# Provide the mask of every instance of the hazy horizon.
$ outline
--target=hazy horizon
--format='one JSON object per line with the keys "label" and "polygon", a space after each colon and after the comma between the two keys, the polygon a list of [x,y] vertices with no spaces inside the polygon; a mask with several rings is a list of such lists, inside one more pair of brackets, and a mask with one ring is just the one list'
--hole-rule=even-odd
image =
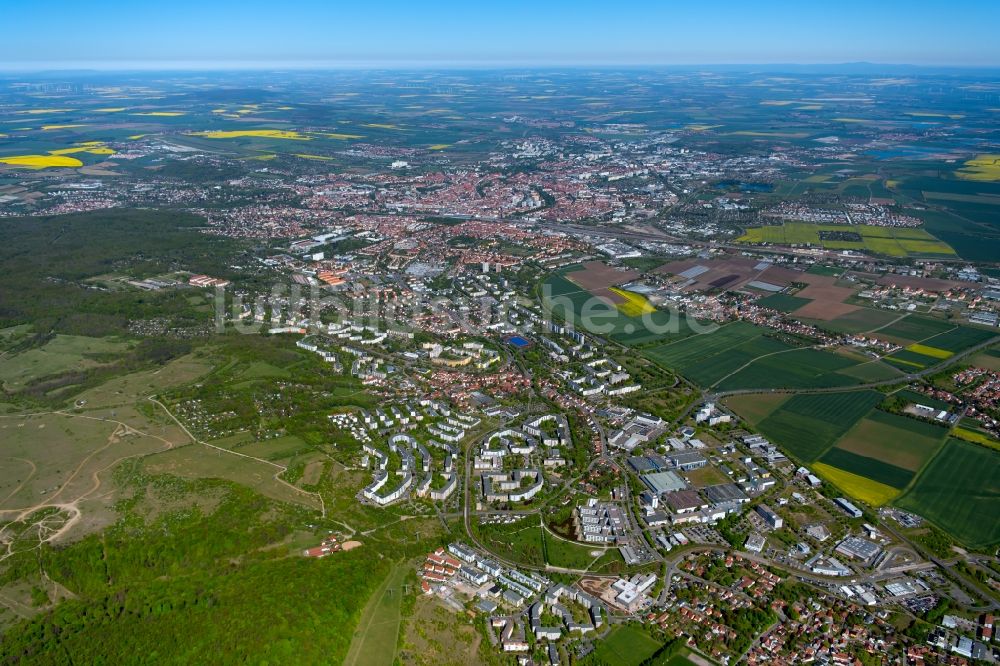
{"label": "hazy horizon", "polygon": [[1000,24],[1000,5],[979,0],[955,0],[946,4],[933,0],[889,0],[875,5],[857,0],[842,0],[834,8],[780,0],[763,4],[718,0],[710,6],[691,2],[656,3],[644,1],[612,6],[587,0],[534,3],[515,0],[496,6],[445,1],[415,4],[390,0],[373,6],[301,0],[278,8],[262,0],[203,2],[181,0],[124,5],[113,0],[96,0],[84,4],[58,0],[43,6],[24,0],[10,0],[4,10],[8,33],[0,44],[0,70],[92,69],[169,69],[179,63],[194,69],[245,68],[301,68],[415,66],[655,66],[876,63],[940,67],[1000,67],[1000,43],[995,38],[995,26]]}

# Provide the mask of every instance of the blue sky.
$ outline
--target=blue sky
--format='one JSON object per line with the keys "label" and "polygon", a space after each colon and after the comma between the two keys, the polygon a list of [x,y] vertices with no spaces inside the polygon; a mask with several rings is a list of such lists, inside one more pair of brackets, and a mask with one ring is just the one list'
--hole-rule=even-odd
{"label": "blue sky", "polygon": [[261,66],[450,64],[454,65],[800,63],[871,62],[946,65],[1000,66],[1000,0],[829,0],[825,2],[776,0],[629,1],[551,0],[481,2],[371,0],[346,3],[333,0],[71,0],[0,0],[0,68],[79,67]]}

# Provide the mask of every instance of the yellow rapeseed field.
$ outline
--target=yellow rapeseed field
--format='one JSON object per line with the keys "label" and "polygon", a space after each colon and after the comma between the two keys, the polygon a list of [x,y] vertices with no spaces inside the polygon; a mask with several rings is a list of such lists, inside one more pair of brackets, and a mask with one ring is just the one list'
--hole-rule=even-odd
{"label": "yellow rapeseed field", "polygon": [[191,135],[214,139],[223,139],[248,137],[269,138],[310,141],[311,137],[307,136],[295,131],[285,130],[263,129],[265,130],[222,130],[212,131],[192,132]]}
{"label": "yellow rapeseed field", "polygon": [[956,173],[959,177],[968,180],[992,182],[993,181],[1000,181],[1000,154],[984,154],[976,156],[977,158],[967,161],[962,168],[958,169]]}
{"label": "yellow rapeseed field", "polygon": [[952,356],[954,352],[925,345],[915,343],[906,347],[906,350],[929,357],[940,359],[946,359]]}
{"label": "yellow rapeseed field", "polygon": [[32,109],[26,110],[17,111],[16,114],[21,115],[36,115],[58,113],[62,113],[74,111],[76,109]]}
{"label": "yellow rapeseed field", "polygon": [[813,468],[819,476],[828,480],[850,496],[863,501],[873,506],[880,506],[894,499],[900,493],[895,488],[861,476],[836,468],[824,463],[814,463]]}
{"label": "yellow rapeseed field", "polygon": [[624,314],[631,317],[639,317],[656,311],[656,309],[643,295],[617,288],[612,287],[609,290],[625,299],[626,303],[616,303],[616,307]]}
{"label": "yellow rapeseed field", "polygon": [[952,432],[953,435],[963,440],[978,444],[996,450],[1000,451],[1000,441],[994,439],[983,433],[960,427],[955,427]]}
{"label": "yellow rapeseed field", "polygon": [[4,164],[35,169],[51,168],[55,167],[72,168],[84,166],[80,159],[61,155],[22,155],[20,156],[14,156],[0,157],[0,164]]}

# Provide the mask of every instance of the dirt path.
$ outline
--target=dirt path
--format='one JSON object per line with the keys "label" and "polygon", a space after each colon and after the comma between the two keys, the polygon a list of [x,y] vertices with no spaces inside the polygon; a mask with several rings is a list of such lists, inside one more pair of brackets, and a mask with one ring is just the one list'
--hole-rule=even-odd
{"label": "dirt path", "polygon": [[322,517],[326,517],[325,503],[320,493],[306,491],[280,477],[288,468],[264,459],[237,452],[202,441],[195,437],[185,425],[161,402],[152,395],[147,399],[162,409],[183,431],[193,442],[219,451],[251,460],[270,466],[279,470],[273,475],[273,479],[297,492],[318,499]]}
{"label": "dirt path", "polygon": [[26,463],[32,468],[29,474],[16,488],[0,501],[1,504],[12,497],[23,488],[26,483],[28,483],[37,471],[37,466],[31,460],[15,457],[10,457],[9,460],[14,460]]}

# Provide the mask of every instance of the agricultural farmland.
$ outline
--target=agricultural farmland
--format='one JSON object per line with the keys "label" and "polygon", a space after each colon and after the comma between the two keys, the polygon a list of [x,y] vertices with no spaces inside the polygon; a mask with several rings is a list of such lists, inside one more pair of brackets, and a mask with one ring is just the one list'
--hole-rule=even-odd
{"label": "agricultural farmland", "polygon": [[[607,336],[618,343],[628,346],[650,343],[660,340],[674,340],[694,335],[693,321],[685,315],[671,310],[652,310],[630,315],[615,302],[624,304],[625,299],[607,289],[602,289],[607,293],[600,297],[564,277],[565,269],[549,276],[542,285],[543,303],[556,319],[565,319],[582,331]],[[647,306],[652,306],[643,298]]]}
{"label": "agricultural farmland", "polygon": [[862,237],[860,241],[822,239],[821,232],[839,233],[844,231],[843,225],[817,224],[798,222],[787,222],[781,225],[751,227],[736,241],[751,244],[799,245],[819,247],[830,250],[855,250],[896,257],[936,255],[947,256],[956,254],[953,249],[923,229],[917,228],[902,228],[853,225],[848,229]]}
{"label": "agricultural farmland", "polygon": [[845,433],[883,399],[882,394],[874,391],[854,391],[832,394],[801,394],[793,396],[778,409],[760,422],[758,430],[799,460],[809,462],[816,460]]}
{"label": "agricultural farmland", "polygon": [[756,305],[772,309],[786,313],[792,312],[808,304],[812,300],[807,298],[803,298],[791,295],[779,293],[764,297],[756,301]]}
{"label": "agricultural farmland", "polygon": [[1000,542],[1000,522],[994,519],[1000,512],[1000,453],[978,445],[950,438],[944,448],[918,478],[912,487],[896,503],[901,507],[919,514],[954,535],[967,545],[974,547],[983,547]]}
{"label": "agricultural farmland", "polygon": [[[947,428],[914,419],[874,409],[837,443],[836,448],[822,458],[826,462],[838,466],[829,456],[834,451],[848,452],[883,462],[912,473],[919,471],[923,466],[937,451],[947,434]],[[872,476],[877,480],[893,485],[890,481]],[[905,482],[894,487],[905,488]],[[858,474],[865,475],[863,468]]]}
{"label": "agricultural farmland", "polygon": [[860,383],[859,379],[839,372],[858,365],[858,361],[828,351],[806,348],[797,349],[791,348],[787,352],[760,357],[748,366],[723,380],[719,385],[720,389],[726,391],[733,390],[783,388],[818,388],[848,386]]}
{"label": "agricultural farmland", "polygon": [[823,463],[815,463],[813,468],[819,476],[834,484],[838,488],[849,496],[859,499],[873,506],[880,506],[894,499],[898,494],[898,490],[865,477],[842,470]]}

